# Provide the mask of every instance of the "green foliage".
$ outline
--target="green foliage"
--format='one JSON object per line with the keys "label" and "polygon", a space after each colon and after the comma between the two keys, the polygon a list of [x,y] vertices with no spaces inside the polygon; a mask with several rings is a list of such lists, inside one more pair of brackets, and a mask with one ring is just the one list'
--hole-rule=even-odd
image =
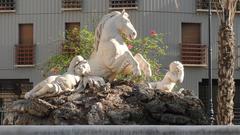
{"label": "green foliage", "polygon": [[86,29],[88,28],[84,28],[81,30],[80,31],[77,27],[66,32],[66,40],[65,40],[63,45],[64,49],[72,51],[70,52],[62,52],[64,53],[68,54],[66,55],[72,54],[73,56],[78,55],[80,55],[86,59],[88,59],[91,54],[91,53],[93,49],[94,38],[94,34],[91,32]]}
{"label": "green foliage", "polygon": [[[50,58],[44,67],[44,77],[48,76],[52,74],[60,74],[66,72],[66,68],[67,69],[70,62],[74,56],[79,55],[83,56],[86,60],[90,57],[92,50],[93,52],[94,34],[85,28],[81,29],[83,30],[76,29],[74,28],[66,33],[66,39],[63,43],[63,47],[62,51],[64,51],[60,54],[58,54]],[[127,45],[130,50],[133,54],[134,55],[138,53],[142,54],[145,59],[150,63],[153,75],[151,79],[153,81],[162,79],[162,75],[159,70],[161,66],[162,65],[158,63],[158,59],[162,56],[166,54],[167,45],[164,42],[164,36],[163,34],[159,34],[153,31],[152,31],[149,36],[146,36],[146,37],[133,40],[129,40],[126,38],[124,38]],[[130,75],[129,78],[138,82],[142,80],[145,76],[139,77],[134,77]],[[123,79],[123,76],[119,75],[117,79]]]}
{"label": "green foliage", "polygon": [[145,59],[150,63],[153,76],[150,78],[152,81],[161,80],[163,76],[160,71],[161,64],[158,62],[160,57],[167,54],[166,53],[167,46],[164,42],[164,36],[163,34],[159,34],[154,31],[151,31],[149,36],[146,36],[146,37],[133,40],[129,40],[126,38],[125,37],[125,41],[128,46],[128,47],[133,54],[134,55],[138,53],[142,54]]}
{"label": "green foliage", "polygon": [[62,48],[63,46],[62,51],[61,53],[51,57],[48,61],[44,66],[43,76],[46,77],[52,74],[62,74],[62,73],[66,72],[70,62],[74,56],[79,55],[83,56],[87,60],[90,56],[93,49],[94,38],[94,34],[91,32],[86,29],[88,28],[84,28],[80,30],[78,28],[74,28],[66,32],[66,36],[64,42],[63,40]]}

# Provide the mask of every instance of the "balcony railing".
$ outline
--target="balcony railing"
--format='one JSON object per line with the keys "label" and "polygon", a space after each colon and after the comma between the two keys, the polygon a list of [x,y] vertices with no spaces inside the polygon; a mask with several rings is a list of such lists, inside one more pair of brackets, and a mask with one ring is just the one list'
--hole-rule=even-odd
{"label": "balcony railing", "polygon": [[81,10],[82,6],[82,0],[62,0],[62,9],[65,10]]}
{"label": "balcony railing", "polygon": [[185,43],[181,44],[181,59],[182,63],[186,66],[207,66],[207,47],[206,45],[198,44],[192,44]]}
{"label": "balcony railing", "polygon": [[234,108],[234,118],[233,123],[236,125],[240,125],[240,108]]}
{"label": "balcony railing", "polygon": [[11,12],[15,11],[15,0],[0,0],[0,12]]}
{"label": "balcony railing", "polygon": [[36,45],[15,45],[15,56],[16,54],[15,58],[16,66],[34,66],[35,62],[35,51]]}
{"label": "balcony railing", "polygon": [[138,5],[138,0],[109,0],[109,5],[110,9],[137,9]]}
{"label": "balcony railing", "polygon": [[[196,0],[196,5],[197,11],[207,11],[209,6],[209,0]],[[211,5],[212,10],[215,11],[221,9],[221,7],[219,3],[219,0],[212,0]],[[240,2],[238,2],[237,5],[237,11],[240,11]]]}

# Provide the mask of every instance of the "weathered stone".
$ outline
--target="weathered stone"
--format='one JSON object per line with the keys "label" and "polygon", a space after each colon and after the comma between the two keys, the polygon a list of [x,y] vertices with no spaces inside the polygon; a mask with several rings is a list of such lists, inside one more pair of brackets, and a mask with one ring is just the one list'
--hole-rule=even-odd
{"label": "weathered stone", "polygon": [[43,100],[39,99],[35,99],[33,100],[19,100],[13,103],[11,107],[7,110],[10,112],[14,112],[25,113],[35,116],[42,117],[48,115],[50,112],[51,111],[57,107]]}
{"label": "weathered stone", "polygon": [[179,92],[180,93],[184,95],[185,96],[194,96],[193,92],[191,90],[185,89],[180,89]]}
{"label": "weathered stone", "polygon": [[81,99],[82,95],[79,93],[73,93],[73,94],[68,96],[67,99],[67,100],[71,102],[72,101],[77,101]]}
{"label": "weathered stone", "polygon": [[166,107],[167,105],[167,110],[170,112],[177,114],[185,114],[185,109],[187,108],[182,108],[184,107],[180,104],[176,102],[175,104],[171,103],[173,104],[167,104]]}
{"label": "weathered stone", "polygon": [[3,122],[3,124],[8,125],[47,125],[52,124],[51,119],[44,119],[40,117],[37,117],[26,113],[22,113],[12,112],[14,113],[9,113],[5,118]]}
{"label": "weathered stone", "polygon": [[145,105],[146,110],[147,110],[151,113],[160,113],[158,114],[163,113],[167,110],[166,106],[166,103],[162,102],[159,102],[155,100],[152,101],[146,104]]}
{"label": "weathered stone", "polygon": [[161,117],[161,121],[164,123],[169,124],[180,125],[184,125],[190,122],[191,120],[191,119],[185,116],[180,115],[168,114],[163,114]]}
{"label": "weathered stone", "polygon": [[199,99],[193,96],[185,96],[182,94],[173,93],[158,91],[160,90],[149,89],[143,85],[135,85],[129,82],[114,82],[111,86],[107,84],[105,88],[89,88],[84,91],[80,91],[64,93],[56,97],[46,98],[35,100],[20,100],[13,103],[9,108],[4,121],[4,124],[30,125],[34,124],[38,125],[45,124],[51,125],[84,124],[92,124],[96,125],[111,124],[152,124],[156,125],[159,124],[172,124],[176,125],[193,124],[208,124],[203,109],[203,105]]}
{"label": "weathered stone", "polygon": [[123,125],[128,124],[128,123],[130,120],[130,113],[124,110],[121,110],[117,111],[110,111],[106,114],[109,116],[112,123],[113,124]]}
{"label": "weathered stone", "polygon": [[108,119],[106,119],[104,110],[102,103],[99,102],[97,103],[90,108],[92,109],[88,112],[87,116],[88,120],[88,124],[93,125],[101,125],[110,123]]}

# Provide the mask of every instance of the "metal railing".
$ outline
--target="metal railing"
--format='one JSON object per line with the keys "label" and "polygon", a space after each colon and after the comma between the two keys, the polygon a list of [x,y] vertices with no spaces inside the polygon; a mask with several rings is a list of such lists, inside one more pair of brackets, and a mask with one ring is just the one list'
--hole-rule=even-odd
{"label": "metal railing", "polygon": [[18,44],[20,45],[15,45],[15,64],[18,65],[34,65],[35,63],[35,51],[36,45],[26,45]]}
{"label": "metal railing", "polygon": [[3,11],[11,11],[15,10],[15,0],[0,0],[0,12]]}
{"label": "metal railing", "polygon": [[184,65],[195,66],[206,66],[207,64],[207,46],[202,44],[196,44],[182,43],[181,46],[181,60]]}
{"label": "metal railing", "polygon": [[236,125],[240,125],[240,108],[234,108],[234,118],[233,123]]}
{"label": "metal railing", "polygon": [[62,8],[67,10],[68,9],[81,9],[82,7],[82,0],[62,0]]}
{"label": "metal railing", "polygon": [[112,9],[124,9],[122,8],[127,9],[136,9],[138,6],[138,0],[110,0],[109,3],[109,7]]}

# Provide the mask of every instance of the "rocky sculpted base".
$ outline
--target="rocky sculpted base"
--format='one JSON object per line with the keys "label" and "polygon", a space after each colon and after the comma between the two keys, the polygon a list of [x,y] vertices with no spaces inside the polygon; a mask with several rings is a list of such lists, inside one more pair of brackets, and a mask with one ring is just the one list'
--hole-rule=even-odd
{"label": "rocky sculpted base", "polygon": [[80,92],[77,91],[64,93],[58,96],[40,99],[19,100],[14,102],[8,109],[4,122],[5,125],[76,125],[74,124],[83,125],[129,125],[133,124],[142,125],[199,125],[208,124],[206,116],[203,110],[203,104],[198,98],[186,92],[181,93],[167,92],[162,92],[156,89],[150,89],[143,85],[134,85],[133,83],[122,81],[118,81],[100,88],[88,88],[84,91]]}

